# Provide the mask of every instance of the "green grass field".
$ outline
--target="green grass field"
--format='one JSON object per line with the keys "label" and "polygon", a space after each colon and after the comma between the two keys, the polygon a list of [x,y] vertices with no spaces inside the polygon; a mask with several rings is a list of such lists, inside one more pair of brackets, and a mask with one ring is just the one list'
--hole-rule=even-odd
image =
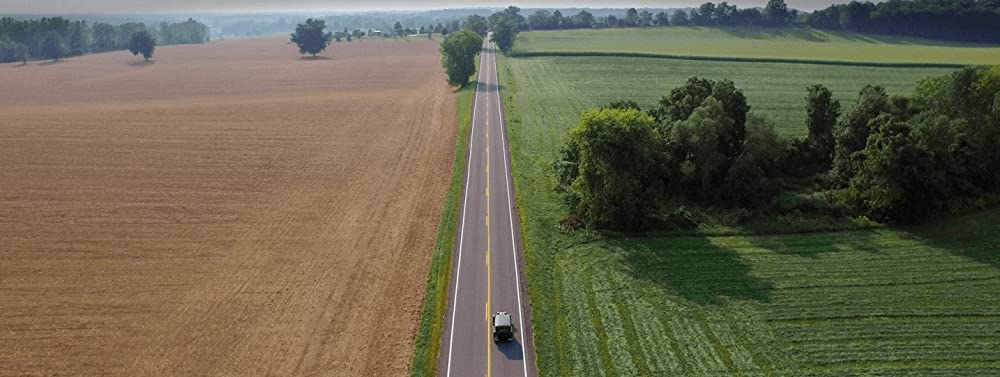
{"label": "green grass field", "polygon": [[862,68],[797,64],[697,62],[662,59],[592,57],[545,57],[541,58],[501,58],[499,67],[510,136],[516,192],[521,218],[538,364],[542,376],[652,376],[856,375],[995,376],[1000,374],[1000,257],[995,245],[1000,241],[1000,212],[992,212],[913,229],[880,229],[796,235],[664,237],[632,238],[559,231],[558,222],[566,211],[554,189],[553,165],[566,130],[576,124],[578,111],[623,97],[636,100],[646,107],[689,76],[732,78],[745,92],[755,110],[777,121],[782,134],[805,135],[802,110],[806,84],[826,83],[846,105],[865,82],[883,84],[896,93],[908,93],[917,78],[949,71],[940,69]]}
{"label": "green grass field", "polygon": [[805,28],[729,28],[665,27],[638,29],[592,29],[524,32],[519,35],[515,49],[515,53],[564,52],[623,52],[737,58],[768,58],[834,61],[969,64],[1000,64],[1000,46],[970,45],[908,38],[870,35],[845,32],[831,32]]}
{"label": "green grass field", "polygon": [[807,85],[821,83],[830,88],[846,110],[856,99],[858,91],[866,84],[884,85],[891,94],[911,94],[918,79],[929,76],[946,74],[952,70],[941,68],[902,68],[860,67],[783,63],[716,62],[645,58],[598,57],[533,57],[505,59],[504,64],[516,73],[519,82],[525,90],[519,92],[520,99],[525,99],[523,111],[535,115],[554,132],[548,136],[558,139],[565,130],[577,123],[579,111],[620,99],[636,100],[645,110],[655,105],[660,98],[692,76],[716,79],[731,78],[745,93],[753,111],[772,120],[780,133],[793,136],[807,135],[804,106]]}

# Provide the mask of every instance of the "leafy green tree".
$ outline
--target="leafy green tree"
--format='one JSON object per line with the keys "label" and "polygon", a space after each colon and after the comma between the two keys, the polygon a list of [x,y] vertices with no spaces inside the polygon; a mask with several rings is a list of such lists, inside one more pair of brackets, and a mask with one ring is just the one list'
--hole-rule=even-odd
{"label": "leafy green tree", "polygon": [[766,5],[764,10],[764,14],[768,23],[772,25],[780,26],[788,24],[789,12],[787,5],[784,0],[769,0]]}
{"label": "leafy green tree", "polygon": [[641,26],[641,19],[638,12],[635,8],[630,8],[626,10],[625,17],[623,21],[628,26]]}
{"label": "leafy green tree", "polygon": [[639,25],[642,27],[646,27],[653,26],[653,14],[647,11],[648,10],[644,10],[640,12],[639,16],[640,22],[639,20]]}
{"label": "leafy green tree", "polygon": [[93,42],[92,44],[93,50],[100,52],[115,50],[117,48],[116,41],[116,31],[114,26],[106,23],[95,23],[92,28],[92,34]]}
{"label": "leafy green tree", "polygon": [[71,24],[68,45],[71,55],[80,55],[89,52],[91,41],[91,34],[90,29],[85,21],[78,21]]}
{"label": "leafy green tree", "polygon": [[570,18],[573,27],[580,28],[592,28],[595,22],[595,18],[592,13],[585,10],[581,10],[580,12]]}
{"label": "leafy green tree", "polygon": [[720,190],[724,195],[720,198],[729,204],[744,205],[752,208],[758,207],[774,196],[779,190],[772,184],[771,177],[785,173],[779,169],[779,161],[783,160],[787,144],[782,141],[773,127],[765,118],[758,116],[750,116],[747,121],[746,128],[746,137],[742,146],[740,155],[734,160],[727,172],[727,176]]}
{"label": "leafy green tree", "polygon": [[924,189],[937,193],[939,200],[950,200],[965,197],[971,197],[981,194],[982,187],[977,179],[978,172],[974,172],[975,166],[983,162],[974,149],[970,147],[969,136],[966,132],[968,125],[962,120],[930,112],[926,112],[916,116],[910,120],[912,127],[912,135],[915,142],[928,153],[933,163],[933,168],[924,178]]}
{"label": "leafy green tree", "polygon": [[57,61],[66,56],[70,53],[65,40],[60,34],[54,31],[51,31],[46,34],[41,46],[41,53],[43,57]]}
{"label": "leafy green tree", "polygon": [[649,169],[656,164],[657,151],[660,146],[653,130],[653,118],[634,109],[604,109],[586,111],[581,114],[579,125],[570,132],[568,144],[577,150],[578,157],[577,172],[569,189],[570,194],[576,197],[573,201],[577,203],[575,213],[588,227],[633,230],[642,229],[648,226],[649,216],[654,208],[648,188],[653,180]]}
{"label": "leafy green tree", "polygon": [[863,31],[869,28],[871,13],[874,8],[874,4],[867,2],[863,3],[856,1],[850,1],[843,9],[840,16],[840,25],[845,29],[859,31]]}
{"label": "leafy green tree", "polygon": [[404,36],[405,34],[404,29],[401,23],[397,21],[394,25],[393,30],[394,31],[393,35],[399,37]]}
{"label": "leafy green tree", "polygon": [[310,19],[304,24],[298,24],[295,32],[291,36],[291,41],[297,44],[300,54],[310,54],[314,57],[319,53],[326,49],[333,39],[333,33],[325,31],[326,25],[325,21],[320,19]]}
{"label": "leafy green tree", "polygon": [[21,43],[17,43],[15,42],[12,48],[13,56],[16,61],[21,61],[23,65],[27,63],[28,58],[30,54],[29,52],[29,48],[25,45]]}
{"label": "leafy green tree", "polygon": [[147,62],[152,56],[155,50],[156,42],[155,38],[146,31],[141,31],[134,34],[130,39],[128,49],[134,55],[142,55]]}
{"label": "leafy green tree", "polygon": [[913,140],[910,126],[894,119],[886,113],[871,121],[871,125],[875,130],[870,136],[863,152],[865,157],[856,175],[851,178],[848,192],[852,203],[861,210],[876,219],[907,223],[915,222],[940,209],[941,198],[926,187],[927,177],[933,173],[931,156]]}
{"label": "leafy green tree", "polygon": [[745,134],[745,124],[750,108],[742,91],[735,87],[734,82],[727,80],[714,81],[707,79],[692,77],[683,86],[672,89],[668,96],[662,97],[657,108],[652,110],[651,114],[660,122],[669,123],[688,119],[698,107],[702,106],[707,98],[712,97],[719,102],[727,116],[733,120],[719,136],[719,150],[731,159],[739,154],[739,146],[742,142]]}
{"label": "leafy green tree", "polygon": [[661,11],[656,14],[654,20],[655,25],[660,26],[669,26],[670,24],[669,17],[666,13]]}
{"label": "leafy green tree", "polygon": [[489,26],[486,18],[479,15],[471,15],[464,21],[463,28],[470,30],[474,32],[482,37],[486,36],[488,32]]}
{"label": "leafy green tree", "polygon": [[834,127],[840,114],[840,102],[832,99],[832,92],[820,83],[807,88],[806,104],[807,122],[807,127],[809,131],[808,142],[819,159],[827,165],[832,161],[832,156],[835,145]]}
{"label": "leafy green tree", "polygon": [[733,119],[727,116],[720,101],[713,98],[706,98],[700,106],[694,109],[689,117],[685,120],[674,123],[670,129],[669,144],[671,148],[671,154],[676,158],[680,165],[681,181],[684,186],[690,188],[689,192],[691,196],[706,199],[714,193],[720,176],[724,176],[723,171],[727,162],[727,156],[720,151],[719,147],[724,136],[734,123]]}
{"label": "leafy green tree", "polygon": [[481,51],[483,42],[483,38],[477,34],[469,30],[462,30],[457,32],[447,35],[441,43],[442,63],[446,71],[449,83],[454,86],[463,86],[468,84],[470,76],[475,72],[475,58]]}
{"label": "leafy green tree", "polygon": [[836,141],[833,165],[835,176],[842,182],[848,182],[856,173],[863,158],[859,152],[863,150],[874,127],[870,124],[875,118],[889,110],[888,96],[882,87],[867,85],[860,92],[857,101],[851,110],[847,112],[840,122],[835,132]]}
{"label": "leafy green tree", "polygon": [[673,25],[682,26],[689,25],[690,21],[688,15],[688,13],[684,10],[676,10],[671,14],[669,22]]}
{"label": "leafy green tree", "polygon": [[131,22],[129,23],[124,23],[119,25],[115,28],[116,38],[116,49],[127,49],[130,41],[133,35],[138,32],[147,30],[144,23],[137,23]]}
{"label": "leafy green tree", "polygon": [[498,48],[505,53],[510,53],[514,45],[516,37],[519,32],[519,28],[515,19],[507,13],[498,13],[500,16],[495,19],[493,23],[493,33],[492,37]]}
{"label": "leafy green tree", "polygon": [[564,27],[566,21],[563,15],[560,10],[555,10],[552,14],[552,27],[558,29]]}
{"label": "leafy green tree", "polygon": [[744,95],[740,89],[736,88],[734,83],[729,80],[721,80],[713,83],[712,97],[720,102],[726,115],[733,120],[733,124],[724,130],[720,140],[720,151],[731,159],[736,157],[740,152],[740,146],[744,141],[746,133],[746,124],[747,118],[750,108]]}
{"label": "leafy green tree", "polygon": [[501,20],[501,18],[509,17],[509,18],[513,23],[517,30],[524,30],[528,29],[528,24],[526,18],[520,14],[520,8],[515,6],[510,6],[507,8],[493,14],[488,18],[492,29],[495,31],[497,25]]}

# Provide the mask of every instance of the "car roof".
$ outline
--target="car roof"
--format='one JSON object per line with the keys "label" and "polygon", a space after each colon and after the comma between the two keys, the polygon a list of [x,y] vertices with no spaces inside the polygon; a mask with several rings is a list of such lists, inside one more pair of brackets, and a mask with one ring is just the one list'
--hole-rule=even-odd
{"label": "car roof", "polygon": [[498,312],[494,317],[494,326],[511,326],[511,317],[508,313],[504,312]]}

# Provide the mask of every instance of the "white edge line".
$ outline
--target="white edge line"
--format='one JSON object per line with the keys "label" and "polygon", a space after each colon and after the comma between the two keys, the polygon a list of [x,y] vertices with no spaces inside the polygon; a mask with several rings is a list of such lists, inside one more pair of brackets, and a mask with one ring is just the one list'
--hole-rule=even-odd
{"label": "white edge line", "polygon": [[[462,223],[460,229],[460,236],[459,253],[456,267],[456,271],[454,297],[452,308],[452,314],[449,340],[448,359],[446,375],[450,377],[452,358],[453,342],[454,338],[455,316],[459,296],[458,291],[460,279],[462,253],[464,242],[464,232],[468,199],[469,177],[471,172],[473,149],[473,143],[475,131],[475,122],[481,83],[477,76],[477,84],[473,112],[470,121],[470,137],[468,147],[469,151],[467,163],[467,171],[465,177],[465,189],[463,193],[465,195],[462,213]],[[483,60],[481,58],[480,71],[480,76],[482,73]]]}
{"label": "white edge line", "polygon": [[[507,192],[509,221],[511,231],[512,249],[512,254],[514,258],[515,276],[519,314],[519,325],[521,329],[521,333],[524,334],[523,315],[523,307],[521,301],[521,286],[519,280],[518,262],[517,253],[517,244],[514,232],[512,214],[514,204],[511,197],[510,176],[508,169],[508,156],[509,151],[506,140],[506,125],[503,119],[503,110],[499,92],[499,85],[498,70],[495,55],[495,42],[494,44],[493,61],[494,73],[496,80],[498,106],[500,118],[501,132],[504,148],[505,176]],[[525,342],[527,341],[522,334],[521,348],[524,376],[528,377],[527,364],[527,355],[525,349]]]}

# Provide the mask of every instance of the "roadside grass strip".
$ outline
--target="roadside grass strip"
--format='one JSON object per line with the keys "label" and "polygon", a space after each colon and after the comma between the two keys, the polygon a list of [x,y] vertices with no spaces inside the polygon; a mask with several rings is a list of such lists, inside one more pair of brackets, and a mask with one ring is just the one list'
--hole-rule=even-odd
{"label": "roadside grass strip", "polygon": [[441,216],[426,285],[423,311],[417,335],[413,359],[409,376],[435,376],[447,302],[449,277],[451,270],[451,258],[459,216],[459,209],[467,155],[473,103],[477,86],[477,72],[471,76],[470,83],[457,91],[456,108],[458,130],[450,184]]}

